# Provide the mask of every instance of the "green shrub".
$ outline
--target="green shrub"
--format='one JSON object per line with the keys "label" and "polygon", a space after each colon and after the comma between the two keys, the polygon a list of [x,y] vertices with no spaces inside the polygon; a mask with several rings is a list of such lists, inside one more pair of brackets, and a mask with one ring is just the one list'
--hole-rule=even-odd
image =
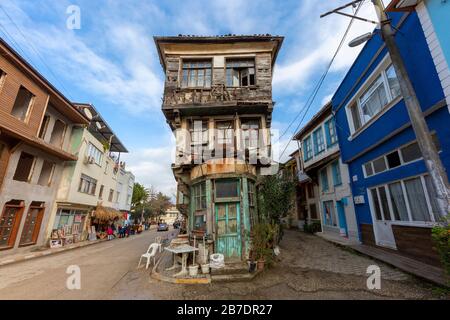
{"label": "green shrub", "polygon": [[447,220],[440,225],[433,227],[432,232],[432,238],[436,248],[440,256],[441,261],[444,268],[448,276],[450,276],[450,224],[448,223],[450,215],[447,216]]}
{"label": "green shrub", "polygon": [[307,221],[304,226],[304,232],[313,234],[321,231],[321,226],[320,222],[316,221],[315,221],[311,223],[307,223]]}

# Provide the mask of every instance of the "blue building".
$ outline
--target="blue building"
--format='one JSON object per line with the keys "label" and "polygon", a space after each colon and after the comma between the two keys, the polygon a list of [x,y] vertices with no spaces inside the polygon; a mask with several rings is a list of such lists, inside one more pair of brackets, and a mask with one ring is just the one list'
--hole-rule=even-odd
{"label": "blue building", "polygon": [[393,0],[388,6],[387,11],[396,12],[403,12],[412,10],[416,10],[430,50],[444,92],[448,106],[450,103],[450,70],[449,66],[450,60],[450,39],[449,30],[450,8],[450,1],[446,0],[410,0],[406,1],[398,0]]}
{"label": "blue building", "polygon": [[[411,125],[405,104],[400,92],[399,84],[386,47],[378,31],[366,44],[343,80],[332,99],[332,104],[336,122],[342,161],[348,165],[360,241],[367,245],[383,247],[430,264],[439,264],[438,256],[432,247],[431,236],[431,228],[440,218],[435,201],[434,190],[429,177]],[[389,13],[393,26],[397,28],[395,38],[405,63],[423,112],[445,168],[450,168],[450,114],[439,76],[426,38],[416,11]]]}

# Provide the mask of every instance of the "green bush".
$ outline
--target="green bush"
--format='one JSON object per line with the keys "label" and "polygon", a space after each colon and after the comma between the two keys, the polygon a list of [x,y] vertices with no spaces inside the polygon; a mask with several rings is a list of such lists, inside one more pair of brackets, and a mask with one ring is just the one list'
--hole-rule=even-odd
{"label": "green bush", "polygon": [[450,215],[447,217],[447,221],[437,226],[433,227],[432,232],[432,238],[436,248],[440,256],[441,261],[446,272],[449,277],[450,275],[450,224],[448,223]]}
{"label": "green bush", "polygon": [[313,234],[321,231],[321,226],[320,222],[314,221],[316,222],[309,223],[309,225],[306,221],[304,227],[304,232]]}

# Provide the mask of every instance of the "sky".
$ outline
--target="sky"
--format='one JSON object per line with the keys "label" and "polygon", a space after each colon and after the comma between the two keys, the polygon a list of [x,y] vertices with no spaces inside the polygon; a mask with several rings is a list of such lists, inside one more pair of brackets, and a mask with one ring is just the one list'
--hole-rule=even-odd
{"label": "sky", "polygon": [[[139,0],[1,0],[0,5],[0,36],[6,41],[40,72],[71,101],[93,104],[129,151],[120,157],[127,162],[127,168],[135,174],[137,181],[172,196],[176,193],[176,185],[171,170],[175,149],[174,137],[161,111],[164,77],[152,36],[189,35],[260,34],[282,35],[285,39],[274,68],[273,89],[273,99],[276,103],[273,115],[272,128],[282,133],[302,110],[314,87],[329,63],[351,19],[338,15],[331,15],[321,19],[319,15],[344,4],[349,0],[294,0],[257,0],[253,1],[241,0],[167,0],[161,1]],[[304,119],[300,124],[303,113],[280,140],[272,143],[281,150],[288,144],[287,150],[281,159],[274,159],[283,161],[297,146],[295,142],[289,142],[296,128],[301,128],[332,96],[362,47],[351,48],[346,44],[357,36],[373,30],[374,25],[360,21],[355,21],[344,45],[337,56],[329,73]],[[73,11],[67,11],[74,5],[80,9],[80,29],[67,28],[67,21],[71,19]],[[358,15],[369,19],[377,20],[371,1],[365,0]],[[352,7],[346,10],[352,14]]]}

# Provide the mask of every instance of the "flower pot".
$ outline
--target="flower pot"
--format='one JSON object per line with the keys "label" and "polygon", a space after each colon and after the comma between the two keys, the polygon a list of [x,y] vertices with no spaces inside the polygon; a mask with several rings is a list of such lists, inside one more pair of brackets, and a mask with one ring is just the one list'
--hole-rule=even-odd
{"label": "flower pot", "polygon": [[252,273],[256,271],[257,263],[254,261],[250,261],[249,259],[248,264],[249,268],[249,272]]}
{"label": "flower pot", "polygon": [[208,262],[207,264],[203,264],[201,265],[201,269],[203,274],[208,274],[210,271],[210,266]]}
{"label": "flower pot", "polygon": [[265,260],[258,260],[257,265],[257,270],[262,271],[264,268],[265,264]]}
{"label": "flower pot", "polygon": [[191,265],[188,267],[189,271],[189,275],[192,276],[197,276],[198,272],[198,270],[199,266],[197,265]]}

